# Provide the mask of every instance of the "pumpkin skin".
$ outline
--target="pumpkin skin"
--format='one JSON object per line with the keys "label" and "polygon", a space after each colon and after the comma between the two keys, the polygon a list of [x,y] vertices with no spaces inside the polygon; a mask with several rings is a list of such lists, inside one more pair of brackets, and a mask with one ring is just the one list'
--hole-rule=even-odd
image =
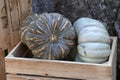
{"label": "pumpkin skin", "polygon": [[109,57],[103,58],[93,58],[83,57],[79,55],[77,55],[75,59],[75,61],[79,62],[83,61],[83,62],[96,63],[100,63],[105,62],[108,58]]}
{"label": "pumpkin skin", "polygon": [[[106,29],[103,24],[102,25],[99,21],[85,17],[86,18],[81,18],[76,21],[75,21],[73,25],[78,35],[80,31],[84,28],[90,27],[94,27],[99,26],[97,28],[105,29],[106,31]],[[108,32],[107,31],[107,33],[108,33]]]}
{"label": "pumpkin skin", "polygon": [[70,50],[74,45],[75,32],[74,28],[73,28],[71,23],[68,19],[64,17],[60,14],[56,13],[45,13],[41,14],[35,14],[27,17],[25,21],[23,21],[22,28],[20,29],[21,41],[28,46],[28,47],[32,52],[35,58],[46,59],[52,59],[50,60],[59,59],[63,59],[69,54]]}
{"label": "pumpkin skin", "polygon": [[78,61],[82,61],[94,63],[99,63],[103,62],[107,60],[109,55],[110,55],[110,37],[104,25],[100,22],[96,20],[88,18],[81,18],[77,20],[74,24],[75,25],[73,25],[76,31],[76,33],[78,37],[78,43],[77,50],[78,48],[78,53],[75,60]]}
{"label": "pumpkin skin", "polygon": [[109,44],[110,42],[110,37],[107,35],[101,32],[89,32],[85,33],[83,35],[79,34],[77,35],[81,37],[78,38],[78,43],[92,42],[98,42],[105,43]]}
{"label": "pumpkin skin", "polygon": [[109,44],[99,43],[82,43],[78,45],[78,52],[79,52],[81,56],[85,57],[89,57],[94,58],[94,57],[99,58],[104,57],[108,57],[109,54],[110,56],[110,45]]}

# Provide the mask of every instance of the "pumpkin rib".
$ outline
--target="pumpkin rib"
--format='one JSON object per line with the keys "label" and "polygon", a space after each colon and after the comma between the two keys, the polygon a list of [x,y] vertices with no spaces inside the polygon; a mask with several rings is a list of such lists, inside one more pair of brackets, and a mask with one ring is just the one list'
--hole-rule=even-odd
{"label": "pumpkin rib", "polygon": [[28,29],[25,29],[20,33],[22,42],[24,43],[24,37],[27,30]]}
{"label": "pumpkin rib", "polygon": [[45,26],[46,28],[47,26],[49,33],[50,31],[50,29],[47,23],[45,23],[47,22],[43,20],[41,16],[39,16],[38,20],[39,18],[39,22],[40,20]]}
{"label": "pumpkin rib", "polygon": [[98,42],[100,43],[92,43],[88,42],[86,43],[82,43],[77,46],[80,47],[81,47],[85,49],[95,50],[98,49],[99,50],[110,49],[110,45],[108,44]]}
{"label": "pumpkin rib", "polygon": [[[45,25],[43,21],[42,23],[40,22],[42,21],[39,21],[39,17],[38,19],[39,23],[40,23],[41,23],[40,25],[43,24],[44,24],[45,27],[47,26],[48,32],[47,30],[48,34],[52,32],[52,28],[51,30],[52,26],[51,28],[52,24],[52,17],[47,15],[49,14],[47,13],[40,15],[44,20],[46,23]],[[47,28],[43,28],[45,29]]]}
{"label": "pumpkin rib", "polygon": [[97,59],[108,59],[108,55],[107,57],[88,57],[77,54],[76,58],[77,57],[82,57],[90,59],[96,59],[97,62]]}
{"label": "pumpkin rib", "polygon": [[60,58],[58,57],[62,55],[58,53],[62,53],[60,51],[59,45],[58,44],[60,43],[54,43],[52,48],[53,54],[54,59],[56,55],[56,59],[62,59]]}
{"label": "pumpkin rib", "polygon": [[48,55],[48,59],[51,59],[51,53],[52,49],[51,51],[51,46],[50,44]]}
{"label": "pumpkin rib", "polygon": [[58,45],[62,47],[65,51],[66,53],[66,55],[64,54],[66,56],[68,54],[67,51],[69,52],[70,49],[68,48],[71,47],[65,44],[67,43],[63,40],[59,40],[58,44],[59,43]]}
{"label": "pumpkin rib", "polygon": [[64,28],[65,28],[68,23],[68,22],[67,20],[64,24],[63,26],[62,24],[62,29],[61,27],[60,32],[62,32]]}
{"label": "pumpkin rib", "polygon": [[80,36],[78,40],[78,43],[84,43],[89,41],[90,42],[101,42],[110,44],[110,37],[105,35],[102,33],[96,33],[96,34],[93,32],[89,32],[91,33],[87,33],[83,35],[77,35]]}
{"label": "pumpkin rib", "polygon": [[[37,48],[32,49],[33,54],[37,56],[38,54],[39,56],[37,57],[44,56],[44,52],[42,52],[46,50],[45,49],[49,46],[46,44],[43,46],[39,46],[39,48],[35,49]],[[40,55],[40,53],[41,53],[41,54]]]}
{"label": "pumpkin rib", "polygon": [[[46,36],[37,35],[36,37],[36,34],[31,33],[33,34],[30,33],[32,32],[26,32],[28,33],[33,36],[29,36],[27,35],[25,36],[26,42],[28,40],[29,41],[33,41],[31,40],[36,41],[47,41],[47,40]],[[32,38],[34,39],[31,39]],[[45,38],[46,38],[46,39],[45,40]]]}
{"label": "pumpkin rib", "polygon": [[33,51],[36,53],[42,52],[42,51],[46,49],[46,46],[45,45],[43,46],[37,50],[34,49]]}
{"label": "pumpkin rib", "polygon": [[41,26],[37,20],[36,23],[37,27],[38,25],[38,29],[42,31],[46,34],[48,34]]}
{"label": "pumpkin rib", "polygon": [[[97,26],[102,29],[106,29],[107,28],[100,27],[97,25],[87,25],[83,27],[84,26],[80,27],[79,26],[81,25],[80,24],[74,28],[77,28],[77,29],[75,30],[80,31],[84,28],[89,27],[95,26],[93,27]],[[78,28],[78,27],[79,27],[79,28]]]}
{"label": "pumpkin rib", "polygon": [[[84,28],[80,31],[77,33],[79,34],[90,32],[100,32],[105,34],[109,36],[108,32],[104,29],[99,27],[91,26],[90,27],[86,27]],[[84,35],[85,34],[83,34],[83,35]]]}
{"label": "pumpkin rib", "polygon": [[29,27],[28,29],[29,31],[30,32],[34,34],[44,34],[38,30],[36,30],[32,28]]}
{"label": "pumpkin rib", "polygon": [[[61,22],[63,24],[59,25],[59,31],[62,35],[65,31],[66,32],[67,29],[69,32],[69,28],[73,27],[72,26],[71,22],[68,20],[64,18],[63,18]],[[70,27],[70,25],[71,25],[71,26]]]}
{"label": "pumpkin rib", "polygon": [[110,50],[109,49],[107,50],[101,50],[103,51],[99,50],[94,50],[96,51],[92,50],[85,50],[81,51],[79,50],[77,51],[81,54],[78,55],[85,57],[92,58],[104,58],[109,56],[110,54]]}
{"label": "pumpkin rib", "polygon": [[[72,27],[70,28],[66,29],[63,33],[64,34],[62,34],[58,37],[60,38],[66,39],[71,40],[69,39],[73,40],[75,36],[74,28]],[[69,29],[69,33],[67,30]]]}
{"label": "pumpkin rib", "polygon": [[53,25],[52,23],[53,29],[54,31],[53,32],[55,31],[57,26],[57,22],[55,22],[54,18],[53,21]]}
{"label": "pumpkin rib", "polygon": [[89,58],[80,56],[76,56],[75,60],[79,62],[83,61],[82,62],[97,63],[100,63],[105,62],[108,58],[107,57],[103,58]]}
{"label": "pumpkin rib", "polygon": [[89,18],[85,17],[83,18],[81,18],[76,21],[73,25],[73,26],[77,27],[75,26],[79,25],[79,27],[83,27],[91,25],[95,25],[100,27],[105,28],[103,24],[101,22],[94,19]]}
{"label": "pumpkin rib", "polygon": [[63,39],[65,38],[61,39],[64,41],[67,46],[74,46],[74,42],[68,39]]}

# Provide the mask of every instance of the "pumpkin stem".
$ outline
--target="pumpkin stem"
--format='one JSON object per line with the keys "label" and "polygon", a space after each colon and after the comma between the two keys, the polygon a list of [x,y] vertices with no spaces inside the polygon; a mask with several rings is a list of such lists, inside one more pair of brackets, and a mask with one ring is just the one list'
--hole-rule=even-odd
{"label": "pumpkin stem", "polygon": [[50,42],[56,42],[57,40],[57,36],[52,34],[49,38]]}

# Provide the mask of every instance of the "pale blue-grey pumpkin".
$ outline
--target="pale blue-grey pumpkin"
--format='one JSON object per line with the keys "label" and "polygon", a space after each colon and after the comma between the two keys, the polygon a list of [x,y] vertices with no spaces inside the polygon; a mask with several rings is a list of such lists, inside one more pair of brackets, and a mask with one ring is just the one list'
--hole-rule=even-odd
{"label": "pale blue-grey pumpkin", "polygon": [[100,22],[96,20],[88,18],[81,18],[77,20],[74,24],[75,25],[73,25],[76,31],[78,38],[78,53],[76,57],[76,60],[79,61],[81,60],[82,61],[97,63],[103,62],[107,60],[109,55],[110,55],[110,37],[104,25]]}

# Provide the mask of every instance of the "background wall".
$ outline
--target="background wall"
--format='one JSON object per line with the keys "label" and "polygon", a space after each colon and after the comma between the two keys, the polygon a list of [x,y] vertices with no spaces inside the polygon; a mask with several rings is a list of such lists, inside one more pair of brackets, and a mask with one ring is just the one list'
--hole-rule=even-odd
{"label": "background wall", "polygon": [[120,12],[118,12],[120,8],[120,0],[32,0],[33,4],[33,12],[36,13],[53,12],[57,12],[62,14],[73,22],[79,18],[82,17],[88,17],[99,20],[100,21],[105,25],[108,30],[109,34],[112,36],[116,36],[116,32],[115,27],[117,25],[119,25],[120,28],[120,26],[117,22],[115,26],[115,22],[118,21],[120,20],[117,20],[117,17],[119,13]]}

